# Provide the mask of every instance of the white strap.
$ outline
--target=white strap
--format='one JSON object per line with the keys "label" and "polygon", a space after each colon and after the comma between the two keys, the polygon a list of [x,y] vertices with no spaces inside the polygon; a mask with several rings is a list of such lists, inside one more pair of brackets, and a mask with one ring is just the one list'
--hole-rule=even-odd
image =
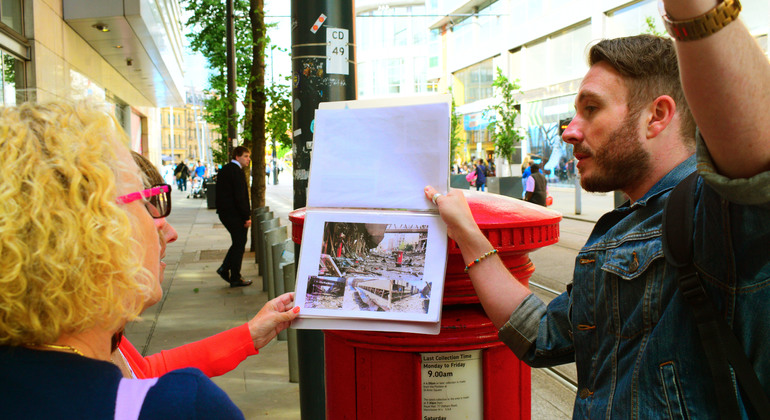
{"label": "white strap", "polygon": [[157,382],[159,378],[141,379],[134,379],[122,378],[119,385],[117,395],[115,411],[115,420],[138,420],[145,397],[148,392]]}

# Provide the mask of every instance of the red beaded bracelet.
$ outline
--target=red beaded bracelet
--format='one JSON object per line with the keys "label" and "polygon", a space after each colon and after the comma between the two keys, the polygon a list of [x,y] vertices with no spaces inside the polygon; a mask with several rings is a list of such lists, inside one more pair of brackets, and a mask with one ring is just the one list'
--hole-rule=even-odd
{"label": "red beaded bracelet", "polygon": [[492,249],[492,250],[484,254],[478,258],[473,261],[472,261],[467,265],[465,267],[464,272],[467,273],[472,266],[478,263],[489,256],[497,253],[499,251],[496,249]]}

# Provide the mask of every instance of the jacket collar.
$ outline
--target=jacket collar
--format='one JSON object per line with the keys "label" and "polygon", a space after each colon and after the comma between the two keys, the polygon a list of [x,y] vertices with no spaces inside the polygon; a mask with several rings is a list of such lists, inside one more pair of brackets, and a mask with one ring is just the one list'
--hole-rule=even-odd
{"label": "jacket collar", "polygon": [[633,204],[629,206],[629,201],[627,201],[617,209],[626,208],[631,208],[639,206],[646,206],[649,200],[671,190],[681,181],[696,170],[696,157],[694,153],[670,171],[646,192],[644,196]]}

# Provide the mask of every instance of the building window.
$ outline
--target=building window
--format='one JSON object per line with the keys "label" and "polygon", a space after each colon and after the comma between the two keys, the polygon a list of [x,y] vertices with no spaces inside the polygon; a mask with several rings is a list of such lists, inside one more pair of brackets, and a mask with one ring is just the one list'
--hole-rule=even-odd
{"label": "building window", "polygon": [[[552,34],[545,38],[529,44],[522,50],[515,50],[511,55],[511,72],[515,75],[522,74],[522,89],[528,90],[581,78],[588,69],[585,58],[586,48],[591,41],[591,28],[589,22],[585,22],[580,25],[557,33]],[[526,55],[526,66],[522,66],[522,53]]]}
{"label": "building window", "polygon": [[402,79],[403,67],[403,59],[387,59],[388,77],[388,93],[393,94],[400,93]]}
{"label": "building window", "polygon": [[528,117],[527,134],[530,153],[541,157],[547,161],[543,167],[549,178],[549,182],[562,182],[569,184],[565,168],[572,157],[572,145],[562,141],[559,131],[559,121],[574,115],[574,95],[565,96],[527,103],[525,105],[525,112]]}
{"label": "building window", "polygon": [[23,17],[22,0],[3,0],[0,4],[0,21],[19,34],[23,34]]}
{"label": "building window", "polygon": [[659,17],[659,13],[657,9],[657,2],[653,0],[645,0],[622,8],[614,10],[608,13],[606,34],[607,38],[612,38],[635,35],[647,32],[646,17],[654,17],[657,25],[657,30],[661,32],[665,31]]}
{"label": "building window", "polygon": [[493,61],[490,59],[480,63],[459,71],[455,73],[456,80],[461,84],[464,95],[464,103],[468,103],[492,97],[493,93],[492,85],[494,78]]}
{"label": "building window", "polygon": [[0,49],[0,71],[2,71],[2,78],[0,81],[0,86],[2,90],[0,94],[1,103],[6,106],[12,106],[24,101],[24,66],[24,62],[5,52]]}

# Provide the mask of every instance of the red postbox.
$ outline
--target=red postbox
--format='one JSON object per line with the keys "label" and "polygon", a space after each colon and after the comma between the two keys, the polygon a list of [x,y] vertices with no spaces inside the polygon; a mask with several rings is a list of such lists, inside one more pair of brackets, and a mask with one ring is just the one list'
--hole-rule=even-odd
{"label": "red postbox", "polygon": [[[497,339],[497,331],[482,309],[469,277],[464,272],[464,263],[457,244],[450,240],[444,290],[441,333],[432,335],[362,331],[325,331],[326,418],[372,420],[464,418],[503,419],[529,419],[531,415],[531,370]],[[527,254],[538,248],[556,243],[559,237],[559,213],[522,201],[499,195],[464,191],[475,220],[495,248],[505,265],[519,281],[526,284],[535,269]],[[294,242],[301,243],[305,212],[303,208],[290,212],[289,219],[293,223],[292,236]]]}

